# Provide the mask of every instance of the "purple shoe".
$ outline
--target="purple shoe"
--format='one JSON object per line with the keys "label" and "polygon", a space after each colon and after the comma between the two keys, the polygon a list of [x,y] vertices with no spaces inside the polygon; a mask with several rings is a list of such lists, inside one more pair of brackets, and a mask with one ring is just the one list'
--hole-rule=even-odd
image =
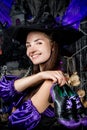
{"label": "purple shoe", "polygon": [[76,105],[76,113],[82,125],[83,126],[87,127],[87,115],[85,113],[85,109],[83,105],[80,100],[79,96],[75,97],[73,99]]}
{"label": "purple shoe", "polygon": [[68,95],[66,90],[65,92],[65,86],[61,87],[60,88],[58,84],[54,84],[51,89],[51,93],[52,99],[54,103],[54,107],[55,115],[57,119],[58,123],[59,123],[67,128],[74,129],[78,128],[80,125],[80,121],[76,118],[74,118],[73,113],[74,110],[72,109],[74,109],[73,106],[72,98],[69,96]]}
{"label": "purple shoe", "polygon": [[62,118],[59,118],[58,121],[59,122],[66,127],[70,129],[76,129],[80,127],[80,121],[76,118],[75,117],[73,114],[73,107],[72,98],[71,100],[70,98],[66,100],[65,109],[63,113],[62,114]]}

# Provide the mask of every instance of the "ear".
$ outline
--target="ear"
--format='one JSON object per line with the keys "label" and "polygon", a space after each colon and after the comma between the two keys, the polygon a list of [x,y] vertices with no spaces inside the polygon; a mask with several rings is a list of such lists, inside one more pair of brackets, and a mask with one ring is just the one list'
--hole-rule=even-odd
{"label": "ear", "polygon": [[52,51],[56,50],[54,48],[56,47],[54,47],[56,43],[54,42],[56,41],[52,42]]}
{"label": "ear", "polygon": [[52,47],[52,51],[54,51],[54,47]]}

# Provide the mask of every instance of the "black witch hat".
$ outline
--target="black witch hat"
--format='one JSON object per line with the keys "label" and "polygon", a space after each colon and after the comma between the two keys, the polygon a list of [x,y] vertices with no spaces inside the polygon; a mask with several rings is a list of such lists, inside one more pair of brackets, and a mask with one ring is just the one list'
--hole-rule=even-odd
{"label": "black witch hat", "polygon": [[[54,32],[55,36],[54,37],[58,42],[59,43],[62,45],[70,44],[75,42],[83,36],[83,33],[77,28],[73,26],[76,25],[80,25],[80,21],[84,18],[85,13],[81,15],[81,14],[80,10],[84,7],[81,7],[81,3],[79,0],[77,5],[76,2],[71,2],[62,18],[56,16],[55,18],[50,11],[44,10],[41,15],[36,17],[33,21],[29,22],[28,22],[24,25],[17,26],[14,31],[13,38],[21,42],[21,43],[25,43],[25,41],[27,34],[28,33],[32,31],[40,31],[48,33]],[[74,9],[74,5],[76,4],[75,9],[77,8],[78,9],[76,13]],[[69,17],[74,20],[72,20],[70,21]],[[71,15],[70,16],[70,11],[71,13],[73,10],[73,14],[72,12]],[[79,12],[81,16],[80,17],[79,19]],[[67,20],[68,18],[68,22]],[[73,23],[71,22],[73,21]]]}

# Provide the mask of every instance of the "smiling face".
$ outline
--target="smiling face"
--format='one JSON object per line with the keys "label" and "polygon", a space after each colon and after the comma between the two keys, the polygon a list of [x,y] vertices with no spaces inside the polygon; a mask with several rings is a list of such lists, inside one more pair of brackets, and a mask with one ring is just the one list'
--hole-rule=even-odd
{"label": "smiling face", "polygon": [[49,60],[50,56],[51,56],[52,48],[52,43],[50,39],[49,39],[47,35],[41,32],[30,32],[27,36],[26,42],[27,54],[27,55],[33,63],[35,65],[40,65],[44,63]]}

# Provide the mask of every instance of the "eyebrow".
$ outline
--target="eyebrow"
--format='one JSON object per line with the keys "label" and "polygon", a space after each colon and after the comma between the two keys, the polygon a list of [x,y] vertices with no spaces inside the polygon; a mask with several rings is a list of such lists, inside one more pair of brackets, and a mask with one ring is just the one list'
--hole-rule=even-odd
{"label": "eyebrow", "polygon": [[[33,41],[36,42],[43,39],[37,39]],[[30,42],[26,42],[26,44],[30,44]]]}

